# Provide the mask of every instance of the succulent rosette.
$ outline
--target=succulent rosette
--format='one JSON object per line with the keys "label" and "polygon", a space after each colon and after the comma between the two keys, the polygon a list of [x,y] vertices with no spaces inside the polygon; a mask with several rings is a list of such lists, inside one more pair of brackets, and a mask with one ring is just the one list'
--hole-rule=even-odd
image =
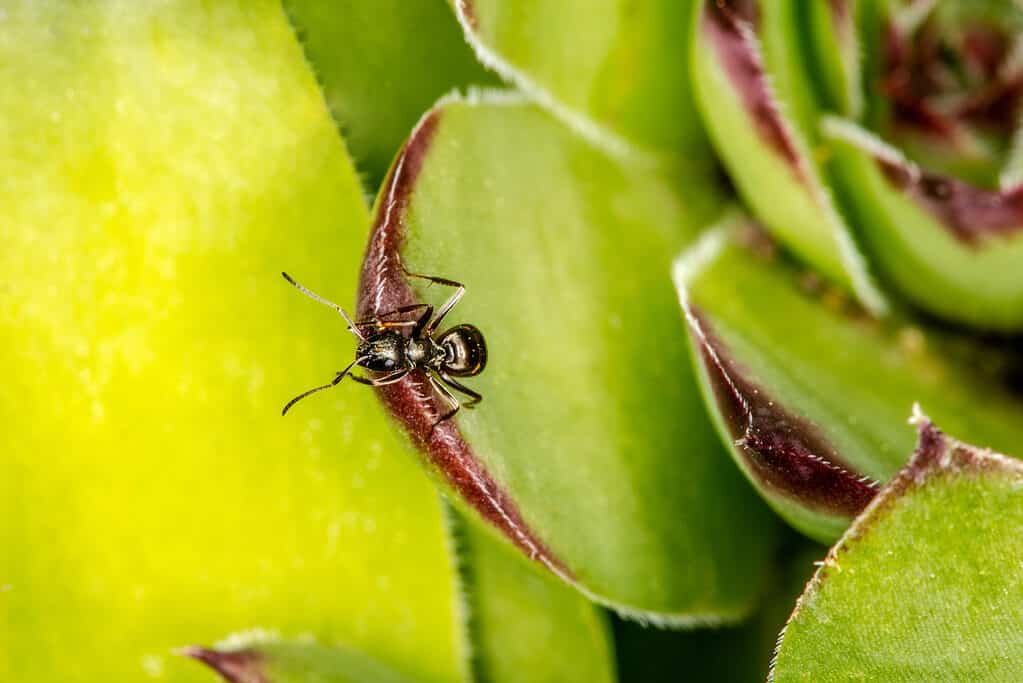
{"label": "succulent rosette", "polygon": [[[754,0],[268,0],[44,1],[0,6],[0,230],[3,444],[0,477],[0,681],[330,683],[748,680],[1017,680],[1022,677],[1023,563],[1023,344],[1023,11],[1017,3]],[[472,325],[478,367],[458,377],[481,400],[453,413],[425,362],[385,378],[359,354],[375,333],[410,344],[460,324]],[[465,285],[436,331],[409,318],[448,300],[451,281]],[[281,271],[344,310],[347,318],[302,296],[278,276]],[[316,392],[280,417],[285,401],[311,386]]]}

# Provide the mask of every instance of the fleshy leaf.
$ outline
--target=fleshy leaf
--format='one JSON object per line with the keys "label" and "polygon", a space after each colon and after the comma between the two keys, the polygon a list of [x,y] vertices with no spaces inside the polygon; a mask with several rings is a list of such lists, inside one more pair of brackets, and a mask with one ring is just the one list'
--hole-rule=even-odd
{"label": "fleshy leaf", "polygon": [[340,639],[428,682],[459,680],[464,660],[456,611],[456,573],[445,550],[443,521],[435,493],[367,389],[344,385],[280,418],[284,401],[327,377],[351,359],[352,343],[338,317],[297,294],[278,274],[283,269],[347,303],[353,295],[369,221],[355,174],[279,3],[134,2],[110,0],[85,3],[24,3],[4,8],[0,22],[0,161],[1,251],[0,335],[4,341],[0,410],[7,418],[0,441],[0,667],[2,681],[212,681],[211,673],[171,653],[174,648],[260,625],[288,637],[312,631],[322,640]]}
{"label": "fleshy leaf", "polygon": [[468,628],[476,680],[497,683],[528,680],[532,683],[572,683],[610,683],[615,680],[615,661],[606,615],[579,593],[517,552],[507,541],[469,519],[451,512],[459,552],[463,589],[468,610]]}
{"label": "fleshy leaf", "polygon": [[463,410],[454,420],[437,422],[448,409],[419,371],[378,391],[439,476],[472,509],[532,556],[597,600],[644,618],[683,623],[737,618],[751,607],[772,541],[772,521],[730,467],[700,407],[700,395],[686,356],[684,337],[667,274],[672,250],[691,240],[716,199],[709,185],[683,201],[657,174],[614,161],[546,113],[513,95],[492,95],[481,101],[448,101],[424,117],[392,169],[378,202],[374,234],[365,258],[358,313],[363,318],[422,301],[440,304],[450,293],[406,278],[401,269],[463,281],[468,291],[445,325],[465,321],[484,331],[490,362],[480,376],[462,380],[485,398],[476,410]]}
{"label": "fleshy leaf", "polygon": [[885,299],[875,286],[845,222],[833,203],[815,159],[809,153],[811,136],[816,132],[814,98],[798,47],[800,38],[795,18],[803,4],[791,2],[708,2],[697,3],[692,49],[694,89],[703,118],[715,146],[744,199],[773,234],[829,278],[854,293],[866,307],[877,314],[887,310]]}
{"label": "fleshy leaf", "polygon": [[841,294],[822,285],[818,278],[786,261],[766,235],[741,215],[731,215],[675,264],[675,277],[687,318],[706,398],[721,433],[739,464],[772,506],[796,528],[820,540],[833,540],[874,496],[880,482],[886,481],[901,465],[912,445],[909,433],[898,426],[911,405],[918,400],[943,421],[978,443],[1006,449],[1023,440],[1023,399],[1003,389],[998,371],[981,372],[965,354],[952,354],[946,339],[906,320],[895,318],[881,322],[872,319]]}
{"label": "fleshy leaf", "polygon": [[826,0],[822,2],[798,3],[802,13],[797,13],[796,21],[804,17],[807,23],[803,26],[807,35],[812,56],[812,62],[822,74],[816,81],[822,102],[820,107],[855,119],[860,116],[864,108],[862,84],[862,46],[859,39],[858,27],[862,22],[857,15],[863,11],[864,2],[853,0]]}
{"label": "fleshy leaf", "polygon": [[919,418],[920,441],[913,459],[882,491],[834,547],[800,599],[780,642],[770,681],[843,681],[856,680],[913,681],[1020,680],[1023,676],[1023,637],[1018,626],[1023,620],[1023,600],[1018,589],[1023,581],[1023,535],[1023,466],[1020,461],[972,447],[945,436],[924,418]]}
{"label": "fleshy leaf", "polygon": [[418,118],[439,96],[457,87],[494,84],[497,80],[477,62],[445,0],[350,0],[340,5],[329,0],[284,0],[284,6],[323,90],[324,97],[343,134],[359,170],[366,174],[365,185],[375,193],[392,159]]}
{"label": "fleshy leaf", "polygon": [[821,124],[832,146],[834,175],[851,214],[856,215],[865,243],[880,269],[914,304],[945,318],[983,328],[1023,330],[1023,232],[1023,184],[1000,190],[985,190],[948,176],[927,172],[879,138],[843,119],[827,118]]}
{"label": "fleshy leaf", "polygon": [[338,645],[325,646],[308,637],[285,642],[274,636],[257,632],[236,635],[220,646],[208,648],[195,646],[185,648],[179,653],[201,662],[218,673],[228,683],[414,683],[420,679],[405,676],[380,662],[357,651]]}
{"label": "fleshy leaf", "polygon": [[481,60],[585,136],[614,151],[629,153],[632,146],[662,157],[690,163],[710,164],[710,150],[693,104],[683,40],[694,0],[655,0],[639,3],[623,0],[522,0],[512,3],[495,0],[452,0],[469,42],[474,46]]}

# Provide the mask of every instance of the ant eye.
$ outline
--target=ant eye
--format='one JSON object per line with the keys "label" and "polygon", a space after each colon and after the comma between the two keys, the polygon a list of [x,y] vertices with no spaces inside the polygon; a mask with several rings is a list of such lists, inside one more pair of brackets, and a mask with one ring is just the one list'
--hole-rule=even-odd
{"label": "ant eye", "polygon": [[384,363],[385,368],[390,369],[394,367],[394,363],[393,359],[386,359]]}

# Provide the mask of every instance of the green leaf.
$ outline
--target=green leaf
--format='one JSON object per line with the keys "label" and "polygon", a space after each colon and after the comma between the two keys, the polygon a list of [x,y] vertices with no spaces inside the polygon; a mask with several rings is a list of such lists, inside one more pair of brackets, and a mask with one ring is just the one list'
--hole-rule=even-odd
{"label": "green leaf", "polygon": [[770,681],[943,681],[1020,680],[1023,676],[1023,640],[1019,628],[1023,615],[1019,588],[1023,579],[1023,535],[1023,465],[1018,461],[947,438],[926,420],[920,419],[920,442],[912,461],[890,482],[834,547],[799,601],[782,637]]}
{"label": "green leaf", "polygon": [[[465,634],[472,654],[473,680],[496,682],[525,680],[605,682],[615,681],[613,653],[603,612],[569,587],[520,555],[506,540],[466,519],[445,505],[452,541],[457,550],[461,581],[462,604],[467,613]],[[322,644],[307,636],[284,642],[277,634],[257,631],[237,634],[212,647],[186,647],[182,653],[205,663],[232,683],[314,683],[398,683],[411,680],[369,656],[338,643]]]}
{"label": "green leaf", "polygon": [[701,2],[696,5],[692,49],[694,91],[708,132],[738,189],[755,214],[778,239],[836,283],[854,293],[866,307],[877,314],[887,311],[885,299],[875,286],[845,222],[835,205],[816,161],[809,150],[816,128],[815,100],[798,46],[800,38],[795,16],[803,4],[788,2],[751,3],[753,16],[743,15],[729,3]]}
{"label": "green leaf", "polygon": [[455,88],[476,84],[489,85],[497,81],[478,64],[445,0],[349,0],[342,5],[328,0],[284,0],[285,9],[302,43],[306,55],[321,84],[325,100],[339,126],[360,171],[365,174],[365,186],[375,192],[398,148],[423,111],[443,94]]}
{"label": "green leaf", "polygon": [[869,15],[869,10],[864,7],[870,0],[855,2],[847,0],[838,0],[796,5],[804,11],[796,13],[795,23],[804,30],[803,36],[809,44],[809,53],[803,64],[813,65],[808,68],[818,75],[814,82],[821,101],[818,107],[854,118],[861,116],[864,107],[862,51],[871,43],[864,45],[859,39],[858,29],[865,22],[863,15]]}
{"label": "green leaf", "polygon": [[476,680],[497,683],[528,680],[532,683],[554,682],[609,683],[616,680],[614,655],[605,614],[580,594],[517,552],[508,542],[472,521],[452,512],[452,521],[458,543],[464,592],[469,614],[469,630]]}
{"label": "green leaf", "polygon": [[464,282],[468,291],[444,325],[467,321],[484,333],[490,361],[483,374],[463,381],[485,397],[478,409],[462,411],[454,421],[437,422],[448,409],[419,372],[379,391],[440,477],[460,495],[462,502],[495,525],[523,550],[596,599],[641,617],[679,623],[736,619],[751,608],[772,542],[774,524],[728,463],[702,411],[668,274],[671,253],[692,239],[718,199],[700,177],[691,180],[685,203],[659,175],[612,160],[546,113],[512,94],[467,101],[450,100],[425,116],[397,161],[378,201],[375,231],[366,255],[358,313],[362,318],[421,301],[439,305],[451,290],[402,277],[402,268]]}
{"label": "green leaf", "polygon": [[686,311],[703,388],[720,433],[739,464],[775,510],[798,529],[819,540],[833,540],[876,493],[877,483],[885,481],[902,465],[912,446],[910,434],[899,425],[916,400],[943,422],[975,442],[1007,450],[1023,440],[1023,400],[1004,391],[998,368],[987,372],[981,366],[998,360],[993,351],[974,356],[953,351],[950,340],[903,317],[875,321],[837,292],[822,286],[817,276],[787,262],[767,236],[741,215],[732,214],[675,264],[675,279]]}
{"label": "green leaf", "polygon": [[866,246],[885,276],[914,304],[943,317],[978,327],[1005,330],[1023,330],[1023,250],[1023,185],[1001,190],[983,190],[950,177],[933,174],[911,162],[899,150],[848,121],[826,117],[822,125],[833,150],[833,172],[851,214],[856,216]]}
{"label": "green leaf", "polygon": [[392,430],[369,391],[345,385],[280,417],[286,399],[327,378],[351,359],[352,344],[340,319],[300,295],[279,277],[282,268],[347,304],[353,295],[369,222],[356,177],[281,8],[275,2],[110,2],[34,3],[7,7],[0,23],[0,195],[2,371],[0,412],[8,417],[0,443],[0,679],[7,681],[211,681],[211,674],[172,653],[172,649],[256,626],[276,630],[285,638],[307,633],[324,642],[340,639],[423,681],[458,681],[467,656],[460,635],[455,578],[435,493]]}
{"label": "green leaf", "polygon": [[528,0],[511,3],[494,0],[453,0],[458,16],[481,60],[571,125],[574,129],[614,150],[635,146],[661,157],[706,166],[710,161],[710,150],[692,102],[684,38],[694,0],[654,0],[638,3],[627,0]]}

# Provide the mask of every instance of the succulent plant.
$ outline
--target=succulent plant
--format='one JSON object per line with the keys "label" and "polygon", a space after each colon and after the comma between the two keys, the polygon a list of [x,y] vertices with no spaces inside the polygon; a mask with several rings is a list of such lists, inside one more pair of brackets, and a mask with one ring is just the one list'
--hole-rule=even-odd
{"label": "succulent plant", "polygon": [[[7,340],[0,403],[7,415],[0,486],[0,680],[309,682],[775,680],[1018,680],[1020,661],[1023,453],[1023,107],[1023,12],[1017,2],[933,0],[452,0],[45,2],[0,7],[0,206],[4,217],[0,325]],[[445,324],[472,323],[486,337],[487,369],[463,382],[484,401],[454,415],[422,369],[373,390],[343,379],[279,417],[287,398],[332,379],[357,356],[345,320],[300,296],[276,274],[283,270],[360,321],[387,318],[407,337],[412,305],[440,305],[451,292],[407,273],[437,275],[467,286]]]}

